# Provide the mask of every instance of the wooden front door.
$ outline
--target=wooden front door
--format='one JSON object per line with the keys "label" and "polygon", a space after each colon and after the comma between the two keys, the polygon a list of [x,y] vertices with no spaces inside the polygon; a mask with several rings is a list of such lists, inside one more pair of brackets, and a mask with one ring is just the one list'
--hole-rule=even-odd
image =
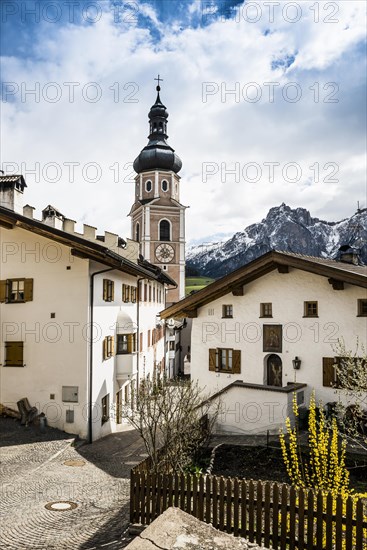
{"label": "wooden front door", "polygon": [[272,386],[282,387],[282,361],[279,356],[275,354],[271,354],[267,360],[267,385]]}

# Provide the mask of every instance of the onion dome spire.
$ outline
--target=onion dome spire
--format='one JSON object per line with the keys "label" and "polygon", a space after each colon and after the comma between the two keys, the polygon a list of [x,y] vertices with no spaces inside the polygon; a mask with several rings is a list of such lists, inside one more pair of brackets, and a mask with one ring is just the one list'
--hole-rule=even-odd
{"label": "onion dome spire", "polygon": [[134,170],[138,173],[148,170],[157,169],[173,170],[176,174],[182,169],[182,161],[170,146],[165,142],[168,138],[167,131],[167,120],[169,115],[165,105],[161,102],[160,95],[161,88],[159,84],[162,79],[158,76],[158,85],[156,86],[157,98],[148,115],[150,133],[148,137],[149,141],[147,145],[141,152],[134,162]]}

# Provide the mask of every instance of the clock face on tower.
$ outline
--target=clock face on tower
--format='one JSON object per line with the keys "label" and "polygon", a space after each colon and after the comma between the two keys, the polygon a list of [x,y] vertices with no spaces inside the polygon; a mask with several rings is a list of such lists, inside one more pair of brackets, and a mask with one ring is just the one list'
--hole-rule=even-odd
{"label": "clock face on tower", "polygon": [[169,244],[161,244],[156,247],[155,254],[159,262],[164,263],[168,263],[172,261],[174,257],[174,248]]}

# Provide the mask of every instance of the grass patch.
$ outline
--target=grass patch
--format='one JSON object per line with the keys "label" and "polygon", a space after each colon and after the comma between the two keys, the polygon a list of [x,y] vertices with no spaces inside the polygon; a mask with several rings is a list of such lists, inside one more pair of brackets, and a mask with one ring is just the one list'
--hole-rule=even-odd
{"label": "grass patch", "polygon": [[185,290],[186,296],[190,294],[192,291],[196,291],[200,290],[205,287],[209,284],[216,280],[208,277],[187,277],[185,282],[186,286]]}

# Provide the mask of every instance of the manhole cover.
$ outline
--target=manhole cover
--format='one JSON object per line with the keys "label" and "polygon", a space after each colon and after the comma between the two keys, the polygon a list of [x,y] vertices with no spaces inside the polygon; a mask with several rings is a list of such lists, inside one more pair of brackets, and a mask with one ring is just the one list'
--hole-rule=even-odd
{"label": "manhole cover", "polygon": [[77,467],[81,467],[85,465],[87,463],[83,460],[66,460],[63,464],[67,466]]}
{"label": "manhole cover", "polygon": [[69,501],[57,501],[55,502],[51,502],[46,504],[45,507],[46,509],[54,511],[63,511],[75,509],[78,505],[76,503]]}

